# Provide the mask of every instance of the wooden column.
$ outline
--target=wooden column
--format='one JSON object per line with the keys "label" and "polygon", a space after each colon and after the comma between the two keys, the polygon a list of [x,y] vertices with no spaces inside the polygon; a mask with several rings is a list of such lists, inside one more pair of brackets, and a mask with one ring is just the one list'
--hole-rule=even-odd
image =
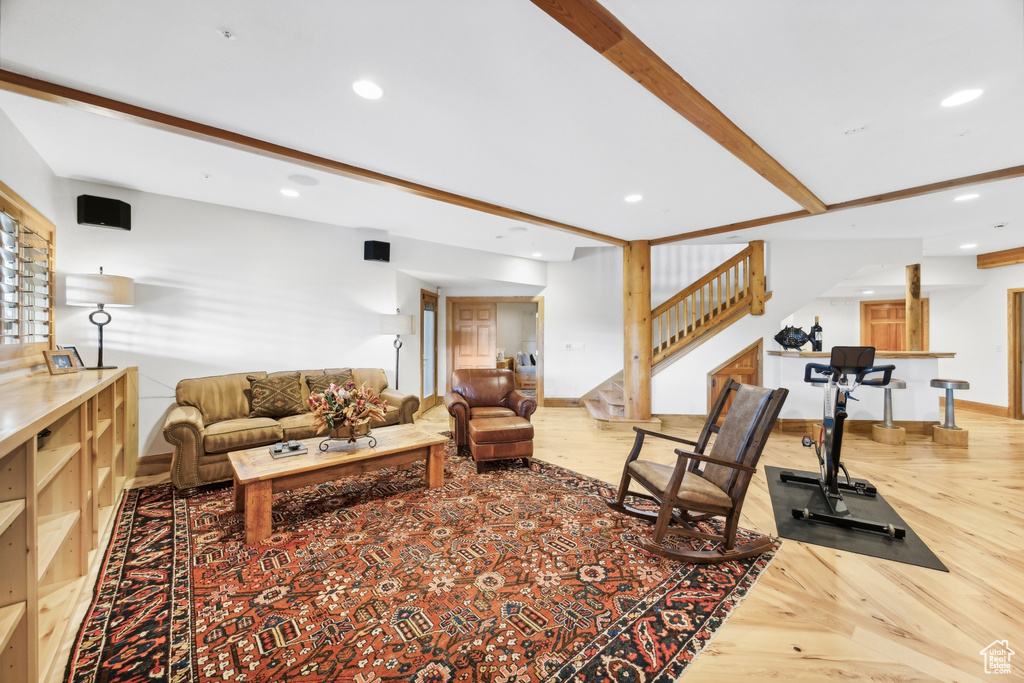
{"label": "wooden column", "polygon": [[906,288],[905,311],[906,333],[906,351],[923,351],[923,308],[921,296],[920,277],[920,264],[914,264],[906,267]]}
{"label": "wooden column", "polygon": [[757,316],[764,314],[765,297],[766,289],[764,260],[764,240],[755,240],[750,243],[751,252],[750,261],[750,285],[752,296],[750,314]]}
{"label": "wooden column", "polygon": [[650,242],[643,240],[629,242],[623,249],[624,361],[624,379],[625,417],[629,419],[649,419],[651,415],[651,385],[652,345],[650,256]]}

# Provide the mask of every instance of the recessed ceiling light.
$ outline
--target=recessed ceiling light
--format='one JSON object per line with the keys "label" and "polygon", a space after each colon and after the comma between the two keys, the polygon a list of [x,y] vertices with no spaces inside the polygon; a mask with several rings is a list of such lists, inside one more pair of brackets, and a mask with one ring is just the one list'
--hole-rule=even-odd
{"label": "recessed ceiling light", "polygon": [[285,188],[280,190],[281,194],[287,197],[292,197],[292,198],[300,196],[299,192],[293,189]]}
{"label": "recessed ceiling light", "polygon": [[978,98],[983,93],[983,89],[968,89],[957,92],[941,101],[941,106],[946,107],[952,107],[966,103]]}
{"label": "recessed ceiling light", "polygon": [[315,186],[319,184],[319,180],[310,176],[298,174],[288,176],[288,180],[296,184],[306,186]]}
{"label": "recessed ceiling light", "polygon": [[967,244],[960,245],[961,250],[962,249],[972,249],[977,247],[977,244],[972,243]]}
{"label": "recessed ceiling light", "polygon": [[542,253],[538,252],[536,252],[532,254],[532,258],[540,258],[542,255]]}
{"label": "recessed ceiling light", "polygon": [[870,295],[875,293],[874,290],[865,290],[861,292],[865,295]]}
{"label": "recessed ceiling light", "polygon": [[641,194],[630,194],[625,197],[624,200],[629,203],[633,203],[640,202],[643,198]]}
{"label": "recessed ceiling light", "polygon": [[972,193],[970,194],[966,194],[955,197],[954,200],[959,202],[972,200],[978,198],[980,195],[976,193]]}
{"label": "recessed ceiling light", "polygon": [[352,88],[358,95],[367,99],[374,100],[381,98],[383,94],[383,91],[381,87],[371,81],[365,80],[361,80],[353,83]]}

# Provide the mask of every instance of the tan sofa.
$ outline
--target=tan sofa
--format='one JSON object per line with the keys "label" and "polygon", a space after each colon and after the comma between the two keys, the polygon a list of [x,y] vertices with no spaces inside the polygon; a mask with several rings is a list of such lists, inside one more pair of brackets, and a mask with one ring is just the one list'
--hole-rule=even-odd
{"label": "tan sofa", "polygon": [[[176,390],[176,406],[166,418],[163,437],[174,447],[171,465],[171,481],[178,489],[187,489],[233,478],[227,454],[232,451],[271,444],[284,440],[312,438],[326,432],[324,428],[318,432],[313,426],[313,416],[307,409],[301,413],[278,418],[250,417],[252,397],[248,377],[264,378],[286,375],[290,372],[248,372],[179,381]],[[413,422],[413,414],[419,409],[419,397],[389,390],[384,370],[375,368],[351,369],[354,383],[360,387],[364,382],[388,401],[388,411],[384,420],[371,420],[371,428]],[[307,405],[309,391],[306,380],[310,376],[345,373],[349,368],[299,371],[303,406]]]}

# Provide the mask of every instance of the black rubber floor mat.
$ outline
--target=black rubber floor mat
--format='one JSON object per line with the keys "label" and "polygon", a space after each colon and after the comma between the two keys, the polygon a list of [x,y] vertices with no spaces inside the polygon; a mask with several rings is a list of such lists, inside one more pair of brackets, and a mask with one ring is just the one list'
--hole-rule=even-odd
{"label": "black rubber floor mat", "polygon": [[[910,529],[898,514],[884,499],[880,492],[874,497],[845,492],[844,499],[853,516],[905,528],[906,538],[894,539],[885,534],[868,531],[842,528],[824,523],[794,518],[791,510],[807,508],[813,512],[830,513],[829,509],[818,486],[807,484],[781,482],[779,475],[786,470],[795,474],[817,477],[819,473],[765,466],[766,475],[779,537],[943,571],[949,571],[917,534]],[[863,480],[852,481],[868,483]]]}

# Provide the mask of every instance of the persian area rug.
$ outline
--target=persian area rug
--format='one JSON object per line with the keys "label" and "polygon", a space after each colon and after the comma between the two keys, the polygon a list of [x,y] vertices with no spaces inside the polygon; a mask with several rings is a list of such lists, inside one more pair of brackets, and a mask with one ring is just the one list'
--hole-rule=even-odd
{"label": "persian area rug", "polygon": [[[843,497],[853,517],[901,527],[907,531],[903,539],[892,539],[887,535],[870,531],[844,528],[829,524],[795,518],[792,513],[793,509],[830,514],[831,511],[818,485],[780,481],[780,473],[787,472],[817,478],[819,473],[765,466],[766,475],[778,536],[816,545],[837,549],[942,571],[949,571],[942,562],[879,493],[874,497],[845,492]],[[868,484],[867,480],[852,478],[852,482]]]}
{"label": "persian area rug", "polygon": [[537,461],[528,469],[518,460],[477,476],[471,459],[457,457],[449,442],[443,488],[425,490],[422,463],[406,471],[384,469],[274,496],[273,535],[255,547],[244,544],[243,515],[234,512],[230,487],[188,498],[177,497],[169,485],[126,491],[91,605],[68,663],[66,681],[110,682],[303,681],[407,682],[674,681],[712,637],[770,562],[775,550],[756,558],[714,565],[680,564],[646,553],[639,544],[650,532],[642,521],[610,511],[601,500],[615,491],[601,482]]}

